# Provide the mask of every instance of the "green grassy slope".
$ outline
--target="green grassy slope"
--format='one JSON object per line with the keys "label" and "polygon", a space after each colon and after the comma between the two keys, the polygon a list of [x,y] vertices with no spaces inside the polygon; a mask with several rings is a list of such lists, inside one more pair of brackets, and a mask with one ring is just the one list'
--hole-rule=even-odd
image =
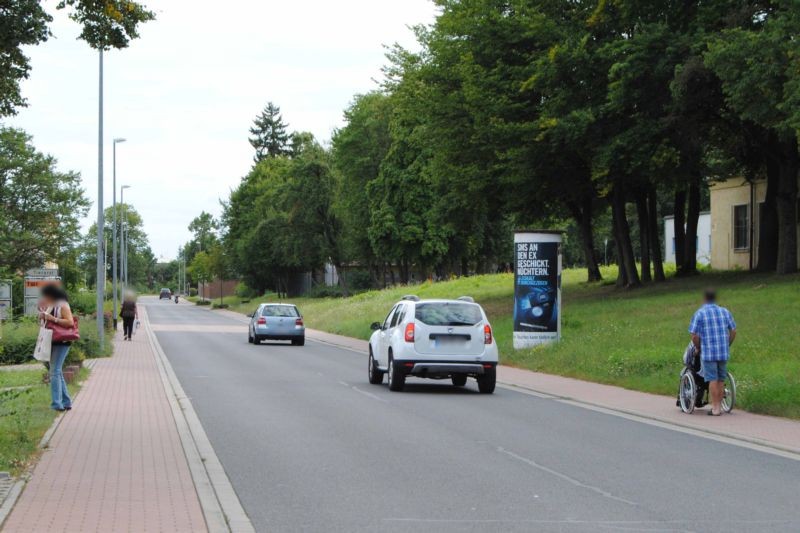
{"label": "green grassy slope", "polygon": [[[733,349],[733,359],[730,365],[738,380],[738,405],[750,411],[800,418],[800,276],[757,275],[746,273],[708,273],[689,279],[670,278],[667,282],[632,290],[620,290],[609,284],[586,284],[584,270],[565,270],[563,277],[562,342],[556,345],[516,351],[512,347],[513,274],[488,275],[367,292],[347,299],[295,299],[309,327],[364,339],[370,336],[369,323],[383,319],[390,308],[402,295],[412,293],[422,298],[472,296],[483,305],[493,325],[503,363],[534,370],[616,385],[638,390],[671,395],[676,390],[682,352],[688,342],[688,323],[699,302],[702,288],[711,284],[718,289],[721,304],[730,308],[737,322],[739,335]],[[232,309],[249,312],[255,301]],[[605,269],[606,279],[613,280],[616,273],[613,269]]]}

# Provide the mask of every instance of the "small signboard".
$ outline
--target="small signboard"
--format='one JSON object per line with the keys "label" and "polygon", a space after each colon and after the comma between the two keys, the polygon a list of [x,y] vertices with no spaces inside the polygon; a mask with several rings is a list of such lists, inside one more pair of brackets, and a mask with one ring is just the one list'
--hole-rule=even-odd
{"label": "small signboard", "polygon": [[26,271],[26,276],[24,282],[25,315],[34,316],[38,313],[38,304],[40,297],[42,287],[52,283],[61,281],[58,275],[58,269],[46,268],[39,268]]}
{"label": "small signboard", "polygon": [[27,278],[58,278],[58,268],[36,268],[34,269],[30,269],[26,271],[25,276]]}
{"label": "small signboard", "polygon": [[561,233],[556,231],[516,231],[514,237],[515,262],[514,291],[515,296],[513,334],[513,345],[515,349],[529,348],[544,343],[555,342],[560,339],[561,289]]}
{"label": "small signboard", "polygon": [[0,280],[0,320],[10,320],[12,317],[12,282],[9,280]]}

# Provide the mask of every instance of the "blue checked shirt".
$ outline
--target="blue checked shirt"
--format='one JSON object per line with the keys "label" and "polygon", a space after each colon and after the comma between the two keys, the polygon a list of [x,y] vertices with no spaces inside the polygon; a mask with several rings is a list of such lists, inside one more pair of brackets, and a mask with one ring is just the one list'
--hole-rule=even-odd
{"label": "blue checked shirt", "polygon": [[701,356],[703,361],[727,361],[730,355],[729,348],[729,331],[737,329],[731,313],[726,308],[713,304],[705,304],[694,314],[688,332],[701,338]]}

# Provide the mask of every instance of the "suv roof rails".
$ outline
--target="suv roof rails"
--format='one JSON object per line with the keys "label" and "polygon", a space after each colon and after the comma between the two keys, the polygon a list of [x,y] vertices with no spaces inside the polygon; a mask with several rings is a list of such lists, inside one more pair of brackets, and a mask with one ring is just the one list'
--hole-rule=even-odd
{"label": "suv roof rails", "polygon": [[400,299],[404,300],[408,300],[416,302],[420,301],[420,299],[418,296],[411,294],[409,295],[405,295]]}
{"label": "suv roof rails", "polygon": [[458,297],[457,300],[467,302],[473,303],[475,302],[474,298],[473,298],[469,296],[460,296],[462,297]]}

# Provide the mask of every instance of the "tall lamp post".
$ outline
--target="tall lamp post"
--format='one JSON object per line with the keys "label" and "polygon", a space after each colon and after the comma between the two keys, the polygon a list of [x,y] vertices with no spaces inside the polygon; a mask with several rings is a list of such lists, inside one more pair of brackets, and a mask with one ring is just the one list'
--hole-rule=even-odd
{"label": "tall lamp post", "polygon": [[103,52],[102,47],[99,51],[99,105],[98,138],[98,182],[97,211],[96,276],[96,305],[98,338],[101,350],[104,346],[104,294],[105,282],[103,241],[104,225],[103,198]]}
{"label": "tall lamp post", "polygon": [[112,278],[113,300],[113,325],[115,332],[117,328],[118,289],[117,262],[117,224],[116,201],[116,145],[127,140],[123,138],[114,138],[113,143],[113,230],[112,255]]}
{"label": "tall lamp post", "polygon": [[127,252],[126,231],[127,213],[127,206],[124,202],[124,190],[130,188],[130,185],[123,185],[120,189],[120,201],[124,211],[121,223],[121,233],[120,256],[120,264],[121,270],[120,275],[123,291],[127,290],[127,262],[126,258]]}

